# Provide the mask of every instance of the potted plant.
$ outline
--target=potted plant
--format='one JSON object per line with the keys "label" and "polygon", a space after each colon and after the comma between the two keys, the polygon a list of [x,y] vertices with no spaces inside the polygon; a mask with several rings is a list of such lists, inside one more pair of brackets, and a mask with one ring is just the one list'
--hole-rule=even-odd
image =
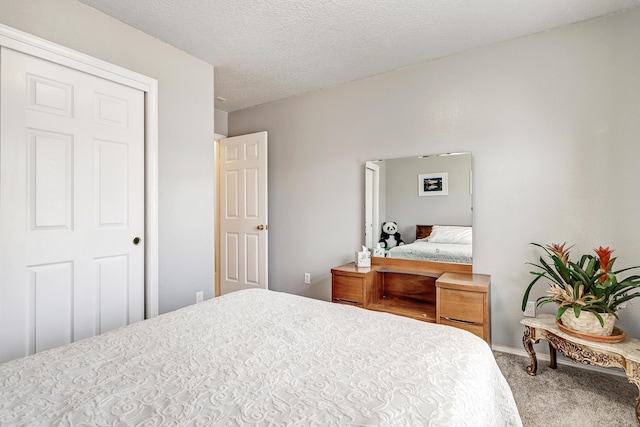
{"label": "potted plant", "polygon": [[[541,279],[547,279],[549,287],[545,296],[538,298],[537,307],[552,302],[559,304],[555,320],[561,320],[565,327],[589,334],[600,335],[611,335],[618,311],[626,306],[626,302],[640,296],[640,276],[635,274],[621,279],[618,274],[640,267],[634,266],[615,271],[613,269],[616,258],[610,257],[614,250],[601,247],[594,249],[596,255],[588,254],[582,255],[577,262],[570,260],[570,250],[573,246],[566,247],[566,242],[561,245],[555,244],[544,246],[537,243],[531,243],[543,249],[549,261],[543,255],[539,259],[539,264],[529,263],[539,270],[531,272],[535,277],[527,287],[523,297],[522,310],[524,311],[532,288]],[[582,329],[580,324],[585,322],[592,318],[591,326]],[[597,321],[597,326],[592,324]]]}

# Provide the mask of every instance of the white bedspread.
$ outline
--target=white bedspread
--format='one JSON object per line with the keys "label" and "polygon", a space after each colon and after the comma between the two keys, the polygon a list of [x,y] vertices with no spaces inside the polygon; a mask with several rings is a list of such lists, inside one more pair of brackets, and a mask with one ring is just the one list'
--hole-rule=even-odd
{"label": "white bedspread", "polygon": [[471,334],[454,328],[271,291],[253,290],[237,292],[62,347],[0,365],[0,425],[148,425],[340,425],[521,426],[520,419],[510,390],[485,342]]}
{"label": "white bedspread", "polygon": [[419,240],[413,243],[391,248],[389,256],[393,258],[409,259],[429,261],[457,263],[464,263],[468,264],[472,263],[472,244],[435,243]]}

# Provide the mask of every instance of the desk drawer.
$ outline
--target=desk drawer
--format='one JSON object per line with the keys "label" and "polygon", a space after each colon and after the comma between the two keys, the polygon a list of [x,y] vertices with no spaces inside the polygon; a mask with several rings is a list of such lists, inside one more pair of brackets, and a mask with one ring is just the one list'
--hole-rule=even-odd
{"label": "desk drawer", "polygon": [[484,315],[484,301],[486,297],[486,293],[476,292],[472,292],[449,289],[440,289],[440,317],[452,320],[459,320],[480,325],[485,322]]}
{"label": "desk drawer", "polygon": [[472,333],[481,338],[485,340],[484,333],[484,327],[481,325],[472,324],[458,321],[454,321],[443,319],[441,318],[439,323],[441,324],[450,326],[465,330]]}
{"label": "desk drawer", "polygon": [[332,280],[332,298],[333,302],[341,302],[350,304],[363,305],[363,279],[356,277],[342,276],[334,274]]}

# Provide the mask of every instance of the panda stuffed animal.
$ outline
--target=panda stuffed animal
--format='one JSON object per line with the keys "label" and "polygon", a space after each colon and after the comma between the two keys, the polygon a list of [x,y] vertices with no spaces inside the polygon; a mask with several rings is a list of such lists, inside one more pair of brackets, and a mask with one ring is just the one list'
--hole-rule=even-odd
{"label": "panda stuffed animal", "polygon": [[402,245],[406,243],[401,239],[401,235],[398,231],[398,227],[396,222],[387,221],[382,224],[381,230],[381,236],[379,242],[383,248],[389,248]]}

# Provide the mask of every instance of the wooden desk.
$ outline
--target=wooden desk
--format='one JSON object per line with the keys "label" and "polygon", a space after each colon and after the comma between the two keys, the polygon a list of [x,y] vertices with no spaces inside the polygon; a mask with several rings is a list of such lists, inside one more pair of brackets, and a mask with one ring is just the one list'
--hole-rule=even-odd
{"label": "wooden desk", "polygon": [[[537,373],[537,359],[533,345],[543,338],[549,343],[550,357],[550,368],[557,369],[556,350],[575,362],[602,367],[616,367],[625,371],[629,382],[636,385],[640,389],[640,340],[627,337],[624,341],[617,343],[603,343],[581,339],[562,332],[556,324],[554,315],[548,314],[541,314],[534,318],[523,318],[520,323],[526,327],[523,337],[523,344],[531,359],[531,365],[526,367],[526,372],[533,376]],[[635,405],[636,420],[640,423],[640,394]]]}
{"label": "wooden desk", "polygon": [[[427,322],[443,324],[467,330],[490,343],[490,319],[489,298],[490,276],[465,272],[455,272],[441,271],[450,264],[440,263],[436,266],[426,262],[419,264],[405,264],[408,260],[392,260],[385,263],[375,263],[369,268],[359,268],[352,263],[332,268],[332,302],[353,305],[371,310],[386,312]],[[451,269],[461,269],[460,265],[454,265]],[[374,260],[388,260],[384,258],[374,258]]]}

